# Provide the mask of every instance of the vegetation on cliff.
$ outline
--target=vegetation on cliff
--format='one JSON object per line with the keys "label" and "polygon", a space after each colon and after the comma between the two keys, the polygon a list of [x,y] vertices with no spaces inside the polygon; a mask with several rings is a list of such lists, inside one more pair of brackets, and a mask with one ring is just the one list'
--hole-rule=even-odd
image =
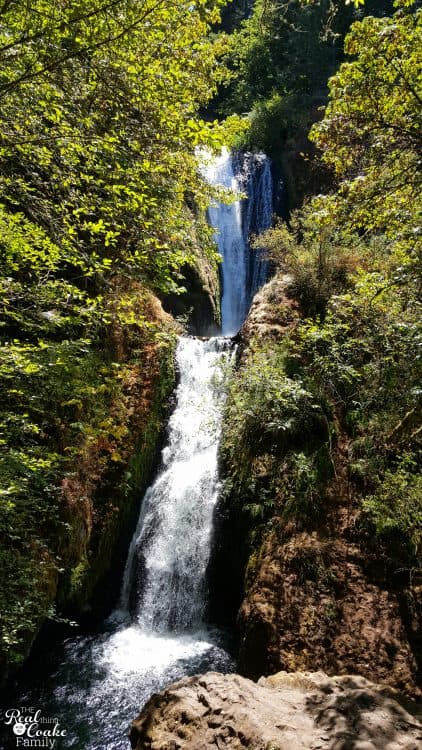
{"label": "vegetation on cliff", "polygon": [[257,0],[253,5],[250,15],[237,23],[234,32],[226,37],[225,62],[232,75],[220,85],[215,106],[219,113],[233,112],[248,113],[249,127],[242,138],[242,145],[263,150],[274,160],[286,186],[290,206],[297,206],[303,197],[321,188],[324,172],[308,156],[314,151],[306,135],[318,115],[318,107],[327,102],[327,78],[336,71],[342,52],[342,40],[354,14],[353,5],[346,5],[342,2],[316,2],[306,3],[301,0],[290,0],[283,2]]}
{"label": "vegetation on cliff", "polygon": [[[228,401],[222,455],[229,504],[234,503],[252,533],[244,551],[247,596],[241,614],[243,667],[254,674],[279,668],[349,668],[414,689],[417,667],[409,647],[420,661],[418,642],[421,626],[420,580],[422,563],[421,408],[421,309],[420,174],[422,13],[413,3],[400,3],[392,18],[367,17],[353,25],[344,45],[349,58],[330,81],[330,100],[323,119],[310,133],[332,173],[336,190],[314,198],[286,224],[276,227],[267,234],[268,251],[279,273],[287,273],[288,292],[301,306],[302,320],[293,319],[288,333],[274,342],[274,326],[267,338],[250,336]],[[356,613],[364,596],[371,611],[356,644]],[[292,300],[275,295],[271,298],[274,314],[282,320]],[[350,567],[351,582],[345,583],[339,560],[343,558],[343,569]],[[378,632],[377,650],[372,648],[371,628]],[[355,598],[355,612],[348,613],[348,597]],[[386,607],[390,607],[390,622],[382,625]],[[290,575],[297,581],[287,593]],[[372,612],[377,612],[378,622],[371,623]]]}
{"label": "vegetation on cliff", "polygon": [[[309,128],[320,116],[320,108],[327,103],[327,82],[344,58],[343,41],[351,23],[364,15],[384,16],[392,12],[392,3],[388,0],[369,0],[346,3],[341,0],[319,0],[313,3],[302,0],[256,0],[246,18],[239,20],[234,12],[235,30],[226,38],[224,59],[231,75],[223,80],[216,99],[216,110],[223,113],[230,112],[247,113],[250,127],[242,137],[242,145],[263,150],[273,159],[286,188],[289,207],[298,207],[305,197],[320,191],[330,182],[330,176],[321,163],[314,158],[315,150],[308,137]],[[234,2],[235,10],[241,4]]]}
{"label": "vegetation on cliff", "polygon": [[[197,112],[213,93],[216,83],[216,49],[207,36],[209,25],[218,19],[219,1],[177,2],[76,0],[21,2],[7,0],[1,7],[0,42],[0,179],[1,409],[0,471],[1,587],[0,603],[2,664],[21,661],[43,619],[51,611],[59,584],[59,605],[86,604],[87,595],[111,563],[109,554],[124,523],[124,494],[145,478],[153,455],[166,398],[173,384],[172,354],[175,331],[151,293],[166,295],[180,287],[180,269],[194,260],[198,242],[212,265],[216,259],[204,213],[208,197],[197,170],[196,144],[218,144],[222,130],[200,121]],[[129,459],[144,465],[136,470],[129,467]]]}

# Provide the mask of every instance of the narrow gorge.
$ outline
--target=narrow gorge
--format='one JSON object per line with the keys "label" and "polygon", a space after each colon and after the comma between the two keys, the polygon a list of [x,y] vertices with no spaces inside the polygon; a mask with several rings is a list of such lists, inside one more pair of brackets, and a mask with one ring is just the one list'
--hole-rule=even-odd
{"label": "narrow gorge", "polygon": [[250,236],[269,228],[272,215],[272,184],[269,160],[262,154],[233,154],[225,151],[205,168],[208,181],[234,190],[235,203],[218,203],[210,209],[210,219],[222,258],[222,336],[211,338],[180,337],[175,354],[179,382],[174,397],[175,405],[167,426],[167,436],[157,475],[142,499],[138,523],[129,548],[118,605],[96,634],[67,639],[49,654],[47,668],[43,665],[44,653],[34,657],[24,679],[26,690],[18,695],[18,703],[42,705],[44,713],[59,716],[62,725],[70,728],[64,746],[89,750],[127,748],[127,732],[131,719],[150,696],[176,679],[208,670],[230,672],[235,670],[232,633],[207,626],[208,594],[207,572],[213,540],[213,518],[220,488],[218,465],[218,454],[225,397],[225,382],[235,351],[230,338],[242,326],[255,292],[265,282],[268,265],[259,252],[250,250]]}
{"label": "narrow gorge", "polygon": [[4,0],[0,18],[0,749],[43,747],[53,750],[344,750],[418,750],[422,745],[422,312],[421,191],[422,11],[419,0],[89,0]]}

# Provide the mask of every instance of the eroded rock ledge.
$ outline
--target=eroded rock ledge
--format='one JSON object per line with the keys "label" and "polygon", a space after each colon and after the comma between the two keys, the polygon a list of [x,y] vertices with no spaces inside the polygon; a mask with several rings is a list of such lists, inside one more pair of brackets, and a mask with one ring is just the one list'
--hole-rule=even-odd
{"label": "eroded rock ledge", "polygon": [[[378,484],[377,462],[360,463],[367,434],[370,445],[378,446],[376,435],[353,429],[344,408],[319,385],[311,369],[320,366],[294,342],[300,340],[301,314],[292,292],[292,279],[286,274],[276,276],[257,293],[248,316],[238,336],[238,367],[230,386],[220,451],[220,476],[224,485],[215,518],[215,541],[209,576],[211,596],[210,619],[218,625],[236,627],[239,641],[238,668],[243,675],[253,679],[285,670],[290,672],[322,670],[330,675],[357,673],[372,681],[386,683],[413,698],[420,697],[420,637],[422,621],[422,590],[418,577],[409,575],[409,563],[399,550],[379,538],[362,503]],[[295,409],[294,392],[298,384],[311,394],[310,402]],[[273,409],[267,394],[271,396],[278,409]]]}
{"label": "eroded rock ledge", "polygon": [[255,683],[236,674],[224,675],[210,671],[204,675],[187,678],[175,683],[166,690],[152,697],[132,726],[130,737],[134,750],[238,750],[245,748],[252,750],[417,750],[422,744],[422,726],[420,713],[415,704],[401,698],[399,694],[385,686],[377,685],[359,676],[328,677],[322,672],[279,673]]}

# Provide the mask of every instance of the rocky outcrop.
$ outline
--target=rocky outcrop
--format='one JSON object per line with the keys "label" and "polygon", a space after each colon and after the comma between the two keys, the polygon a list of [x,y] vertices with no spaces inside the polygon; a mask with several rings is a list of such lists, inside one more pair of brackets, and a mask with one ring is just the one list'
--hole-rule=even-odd
{"label": "rocky outcrop", "polygon": [[[210,571],[211,617],[218,625],[236,625],[239,638],[239,671],[252,679],[282,670],[323,670],[329,674],[359,673],[371,680],[384,682],[413,697],[420,696],[418,684],[418,647],[422,623],[421,588],[410,584],[405,566],[382,551],[362,512],[362,493],[350,480],[349,437],[332,403],[316,406],[312,382],[300,373],[294,358],[290,358],[288,376],[283,369],[286,357],[283,339],[288,334],[293,341],[300,314],[294,300],[290,298],[290,278],[284,275],[271,280],[256,296],[249,315],[239,335],[238,373],[229,395],[220,456],[223,490],[216,514],[215,546]],[[309,389],[311,402],[301,429],[295,429],[296,412],[288,412],[288,397],[282,430],[277,422],[271,427],[271,407],[265,397],[275,373],[279,379],[281,404],[284,378],[293,388],[299,382]],[[310,421],[319,408],[321,429]],[[276,351],[278,359],[272,371],[269,362]],[[247,400],[251,381],[254,404]],[[262,409],[256,408],[256,399],[261,397]],[[258,380],[256,360],[262,368]],[[250,431],[253,407],[254,433]]]}
{"label": "rocky outcrop", "polygon": [[132,748],[139,750],[238,750],[245,748],[251,750],[417,750],[422,741],[422,725],[415,705],[408,702],[404,706],[399,695],[386,687],[374,684],[359,676],[328,677],[323,673],[279,673],[255,683],[238,675],[225,675],[211,672],[204,675],[183,679],[151,698],[132,727],[130,736]]}
{"label": "rocky outcrop", "polygon": [[[142,339],[128,327],[115,326],[109,344],[116,361],[121,363],[119,379],[120,387],[110,405],[108,435],[100,431],[96,438],[83,445],[72,468],[62,482],[63,503],[67,511],[69,532],[62,541],[62,555],[69,573],[61,578],[56,598],[61,609],[75,618],[101,619],[109,610],[120,589],[122,572],[131,536],[138,516],[140,499],[147,486],[155,465],[168,412],[169,398],[175,384],[174,355],[177,327],[169,314],[165,313],[160,302],[153,294],[142,291],[142,313],[151,325],[160,329],[163,337],[161,341],[154,337]],[[132,356],[133,349],[137,349],[137,357]]]}
{"label": "rocky outcrop", "polygon": [[217,262],[205,256],[198,248],[193,263],[185,266],[181,269],[180,285],[186,290],[179,294],[168,294],[163,301],[164,306],[176,319],[180,319],[187,327],[189,332],[194,335],[217,335],[220,325],[220,288],[219,271]]}
{"label": "rocky outcrop", "polygon": [[299,317],[298,304],[289,293],[292,280],[291,275],[285,274],[273,278],[255,295],[247,318],[240,332],[239,337],[241,344],[245,347],[256,338],[260,340],[267,338],[280,339],[295,323]]}
{"label": "rocky outcrop", "polygon": [[[89,622],[101,619],[113,606],[120,588],[122,571],[138,514],[142,493],[148,484],[158,456],[175,382],[174,352],[179,328],[163,308],[157,297],[140,284],[116,277],[107,299],[108,322],[101,331],[101,348],[83,339],[75,349],[75,360],[64,358],[63,371],[47,380],[34,381],[32,398],[38,405],[34,412],[40,420],[39,468],[25,495],[20,499],[13,521],[17,529],[25,530],[25,535],[12,531],[2,539],[1,559],[3,574],[0,639],[0,683],[6,680],[27,657],[37,637],[51,641],[52,629],[51,617],[54,610],[67,619]],[[56,458],[50,466],[50,450]],[[45,418],[39,404],[45,405]],[[40,397],[44,388],[48,396]]]}
{"label": "rocky outcrop", "polygon": [[324,669],[331,673],[356,671],[396,687],[410,694],[415,690],[414,682],[417,669],[402,619],[397,595],[375,578],[374,571],[366,569],[368,562],[358,545],[349,542],[340,535],[328,537],[325,529],[285,533],[284,541],[278,534],[283,525],[280,520],[276,531],[268,535],[254,561],[254,568],[249,570],[249,583],[239,614],[239,626],[241,637],[239,660],[243,672],[253,677],[281,669]]}
{"label": "rocky outcrop", "polygon": [[[214,540],[211,560],[208,571],[208,577],[211,594],[208,614],[210,619],[225,627],[233,625],[242,601],[245,571],[251,551],[248,544],[248,538],[251,528],[250,523],[244,513],[239,512],[238,498],[231,492],[223,494],[217,506],[214,519]],[[239,367],[246,363],[249,350],[258,342],[267,342],[269,346],[278,341],[294,327],[300,316],[298,304],[290,294],[291,278],[288,274],[279,274],[273,278],[258,291],[253,300],[247,319],[235,338],[237,349],[237,358]],[[223,478],[229,478],[230,469],[223,448],[220,452],[221,473]],[[262,674],[263,670],[262,665],[257,673]],[[226,576],[229,569],[231,574]]]}

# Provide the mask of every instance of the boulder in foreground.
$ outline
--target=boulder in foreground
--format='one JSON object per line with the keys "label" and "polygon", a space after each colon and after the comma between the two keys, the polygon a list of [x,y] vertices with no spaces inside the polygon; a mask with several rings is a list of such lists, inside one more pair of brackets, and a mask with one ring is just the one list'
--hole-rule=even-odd
{"label": "boulder in foreground", "polygon": [[134,750],[240,750],[244,748],[256,750],[419,750],[422,746],[422,723],[415,704],[404,702],[392,689],[372,683],[360,676],[346,676],[328,677],[323,672],[307,673],[279,673],[255,683],[236,674],[225,675],[213,672],[203,675],[187,678],[175,683],[161,693],[152,697],[132,726],[130,737]]}

